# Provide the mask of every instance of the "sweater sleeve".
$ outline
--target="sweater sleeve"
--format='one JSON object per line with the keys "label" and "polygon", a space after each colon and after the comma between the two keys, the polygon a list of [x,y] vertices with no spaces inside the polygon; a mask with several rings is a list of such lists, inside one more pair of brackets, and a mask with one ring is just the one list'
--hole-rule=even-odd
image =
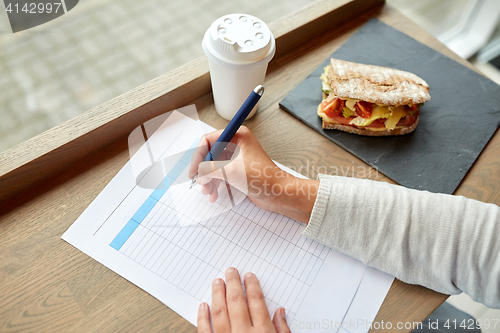
{"label": "sweater sleeve", "polygon": [[500,308],[500,207],[459,196],[455,196],[408,189],[404,187],[376,181],[335,176],[320,175],[320,184],[317,197],[309,223],[303,234],[363,262],[368,265],[393,275],[404,282],[421,285],[446,294],[456,294],[462,291],[489,307]]}

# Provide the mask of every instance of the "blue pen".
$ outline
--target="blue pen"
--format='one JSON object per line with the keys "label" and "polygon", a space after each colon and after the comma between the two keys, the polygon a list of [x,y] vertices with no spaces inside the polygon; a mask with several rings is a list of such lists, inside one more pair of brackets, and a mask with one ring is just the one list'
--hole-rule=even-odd
{"label": "blue pen", "polygon": [[[215,161],[220,155],[224,150],[251,111],[255,106],[261,97],[264,91],[264,87],[262,85],[258,85],[250,94],[232,119],[222,133],[218,139],[213,145],[210,151],[206,157],[204,161]],[[196,174],[191,181],[190,189],[196,182]]]}

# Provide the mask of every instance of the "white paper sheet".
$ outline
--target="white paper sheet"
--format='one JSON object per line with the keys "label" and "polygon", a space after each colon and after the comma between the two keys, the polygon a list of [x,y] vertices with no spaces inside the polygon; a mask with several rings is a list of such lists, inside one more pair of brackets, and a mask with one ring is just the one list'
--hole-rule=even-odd
{"label": "white paper sheet", "polygon": [[[348,311],[342,322],[339,332],[356,333],[366,333],[370,328],[390,288],[394,279],[394,277],[370,267],[366,271],[360,284],[358,290]],[[375,329],[376,328],[381,326],[374,325]]]}
{"label": "white paper sheet", "polygon": [[[214,130],[207,125],[174,111],[160,128],[131,159],[61,238],[154,296],[195,325],[198,304],[203,301],[211,303],[211,283],[217,277],[222,277],[226,267],[235,266],[242,275],[250,271],[256,274],[260,281],[271,314],[279,306],[285,307],[292,332],[311,332],[311,325],[323,324],[322,332],[337,332],[339,324],[324,329],[325,323],[340,323],[347,318],[355,318],[359,314],[373,320],[384,298],[392,280],[376,272],[368,272],[366,266],[302,235],[304,225],[287,217],[260,209],[244,197],[233,198],[237,204],[233,206],[227,192],[222,192],[217,202],[211,205],[201,193],[199,185],[189,190],[188,168],[192,152],[202,134]],[[148,187],[153,172],[158,164],[166,176],[156,187]],[[365,302],[370,305],[367,309],[361,305]]]}

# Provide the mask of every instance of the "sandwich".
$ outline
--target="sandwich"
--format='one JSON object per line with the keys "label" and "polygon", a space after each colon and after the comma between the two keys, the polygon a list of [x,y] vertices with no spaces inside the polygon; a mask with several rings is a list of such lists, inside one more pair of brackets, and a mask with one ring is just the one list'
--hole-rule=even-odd
{"label": "sandwich", "polygon": [[375,136],[386,136],[407,134],[413,131],[419,122],[420,108],[424,103],[430,100],[429,87],[425,81],[416,75],[408,72],[389,68],[355,63],[339,60],[332,58],[320,77],[322,81],[323,100],[318,107],[317,113],[322,119],[322,128],[327,129],[335,129],[360,135]]}

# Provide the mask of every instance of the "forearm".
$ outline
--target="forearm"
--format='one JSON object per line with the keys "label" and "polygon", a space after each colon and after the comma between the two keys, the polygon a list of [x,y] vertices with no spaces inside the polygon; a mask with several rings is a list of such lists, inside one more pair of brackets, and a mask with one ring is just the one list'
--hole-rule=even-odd
{"label": "forearm", "polygon": [[302,179],[291,176],[285,179],[281,179],[279,183],[280,187],[283,191],[279,198],[279,202],[275,205],[278,213],[285,215],[291,218],[304,223],[308,223],[312,212],[319,186],[319,180]]}
{"label": "forearm", "polygon": [[438,291],[450,294],[464,291],[477,300],[489,306],[500,307],[500,240],[500,207],[460,197],[412,190],[402,187],[374,181],[340,177],[323,176],[311,217],[304,234],[357,259],[368,265],[389,273],[406,282],[423,285]]}

